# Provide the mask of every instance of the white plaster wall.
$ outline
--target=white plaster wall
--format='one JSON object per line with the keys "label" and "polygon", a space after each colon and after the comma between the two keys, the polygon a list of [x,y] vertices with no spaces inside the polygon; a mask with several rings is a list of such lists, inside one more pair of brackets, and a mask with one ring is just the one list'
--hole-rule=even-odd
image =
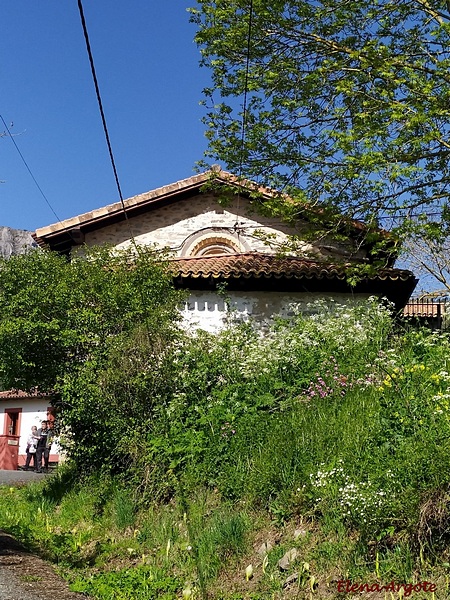
{"label": "white plaster wall", "polygon": [[275,316],[289,318],[298,312],[310,315],[315,309],[308,305],[320,299],[332,305],[334,302],[346,305],[362,301],[368,298],[369,294],[333,294],[293,292],[287,293],[258,291],[250,292],[231,292],[227,293],[231,310],[228,310],[224,299],[214,292],[202,291],[197,291],[191,293],[181,310],[182,314],[184,327],[191,330],[200,329],[215,333],[224,328],[230,321],[245,322],[252,320],[263,329],[269,326]]}
{"label": "white plaster wall", "polygon": [[[32,425],[36,425],[39,429],[42,421],[47,419],[47,409],[49,405],[48,400],[30,398],[8,398],[0,400],[0,434],[4,433],[5,413],[5,409],[16,408],[22,408],[20,426],[19,455],[25,454],[28,435],[30,434]],[[51,449],[51,454],[59,454],[59,449],[57,444],[53,443]]]}

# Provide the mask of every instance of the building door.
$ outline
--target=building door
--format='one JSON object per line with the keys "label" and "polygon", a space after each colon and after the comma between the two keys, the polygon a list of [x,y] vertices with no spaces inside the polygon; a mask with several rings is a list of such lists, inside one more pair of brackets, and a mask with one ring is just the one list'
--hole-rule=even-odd
{"label": "building door", "polygon": [[18,457],[20,433],[20,423],[22,408],[5,408],[4,429],[3,435],[0,435],[0,469],[12,470],[16,470],[18,466]]}

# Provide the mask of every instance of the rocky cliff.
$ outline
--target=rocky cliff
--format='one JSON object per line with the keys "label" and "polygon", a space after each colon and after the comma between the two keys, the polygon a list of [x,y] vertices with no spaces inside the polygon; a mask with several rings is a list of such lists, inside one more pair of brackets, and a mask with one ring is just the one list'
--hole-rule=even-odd
{"label": "rocky cliff", "polygon": [[0,257],[4,258],[8,258],[14,255],[23,253],[28,249],[37,247],[36,243],[31,236],[31,232],[24,230],[14,229],[4,226],[0,226]]}

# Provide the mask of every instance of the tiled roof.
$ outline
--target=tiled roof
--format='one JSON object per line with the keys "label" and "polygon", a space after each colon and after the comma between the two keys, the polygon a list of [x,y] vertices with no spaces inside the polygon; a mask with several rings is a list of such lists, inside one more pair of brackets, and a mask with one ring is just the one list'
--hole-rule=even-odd
{"label": "tiled roof", "polygon": [[[233,254],[187,258],[178,258],[170,260],[170,270],[175,277],[188,278],[255,278],[273,277],[277,278],[338,279],[346,279],[346,268],[350,265],[326,263],[294,257],[279,257],[271,254],[253,253],[243,253],[241,254]],[[414,277],[410,271],[391,268],[381,270],[368,278],[376,280],[407,281]],[[351,266],[355,266],[354,262]]]}
{"label": "tiled roof", "polygon": [[[117,202],[38,229],[32,236],[40,246],[45,247],[47,243],[71,232],[72,241],[76,243],[74,231],[100,228],[116,220],[124,218],[124,206],[129,216],[156,208],[165,202],[172,202],[183,198],[186,193],[198,193],[199,189],[209,182],[219,183],[245,192],[258,194],[263,199],[279,197],[289,201],[289,196],[278,191],[239,177],[215,166],[210,170],[127,199],[123,203]],[[367,229],[362,222],[356,220],[349,220],[348,222],[357,232]],[[320,215],[322,210],[318,207],[311,208],[316,214]]]}
{"label": "tiled roof", "polygon": [[12,389],[0,392],[0,400],[4,399],[27,398],[43,398],[49,395],[45,393],[40,393],[37,389],[27,392],[22,390],[16,389]]}
{"label": "tiled roof", "polygon": [[443,302],[423,302],[412,300],[405,307],[403,312],[405,317],[424,317],[429,318],[442,316],[448,308],[449,303]]}

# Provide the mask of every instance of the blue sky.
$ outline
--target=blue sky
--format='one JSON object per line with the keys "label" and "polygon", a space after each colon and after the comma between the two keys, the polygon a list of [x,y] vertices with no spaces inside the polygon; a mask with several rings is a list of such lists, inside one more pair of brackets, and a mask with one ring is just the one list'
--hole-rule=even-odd
{"label": "blue sky", "polygon": [[[197,161],[201,160],[207,144],[201,119],[206,111],[199,103],[202,98],[202,89],[210,84],[209,70],[199,67],[200,52],[194,42],[195,26],[189,22],[188,7],[195,6],[195,0],[82,0],[111,140],[123,195],[127,198],[192,175]],[[20,150],[59,219],[64,219],[118,201],[118,194],[104,136],[76,0],[2,0],[2,33],[0,37],[1,79],[0,113],[8,125]],[[0,137],[0,225],[31,230],[57,221],[29,174],[9,137]]]}
{"label": "blue sky", "polygon": [[[208,70],[199,66],[199,51],[194,42],[195,26],[189,23],[188,6],[195,6],[195,0],[165,0],[157,2],[146,0],[84,0],[83,5],[112,145],[124,198],[191,176],[196,162],[202,158],[206,145],[201,119],[206,111],[199,105],[203,88],[210,83]],[[2,33],[0,37],[1,89],[0,113],[15,136],[15,140],[40,186],[61,220],[119,200],[105,141],[76,0],[2,0]],[[34,183],[10,139],[2,137],[0,143],[0,225],[32,230],[57,221]]]}

